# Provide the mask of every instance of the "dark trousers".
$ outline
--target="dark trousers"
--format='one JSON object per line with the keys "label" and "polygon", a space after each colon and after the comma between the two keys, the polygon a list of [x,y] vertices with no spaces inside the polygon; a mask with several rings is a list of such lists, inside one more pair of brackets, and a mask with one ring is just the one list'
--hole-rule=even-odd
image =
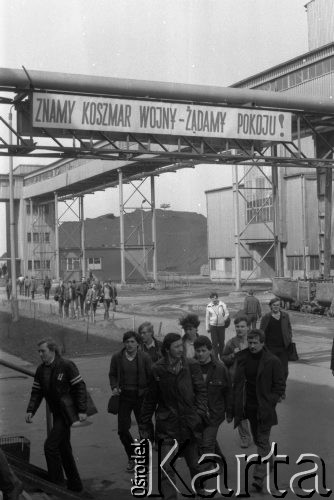
{"label": "dark trousers", "polygon": [[213,351],[218,359],[218,354],[221,358],[222,357],[224,349],[225,341],[225,326],[216,326],[210,325],[210,333],[213,347]]}
{"label": "dark trousers", "polygon": [[84,307],[85,303],[85,297],[83,295],[79,295],[80,305],[81,316],[83,317],[85,313]]}
{"label": "dark trousers", "polygon": [[204,428],[201,439],[199,445],[200,451],[200,455],[207,454],[215,454],[219,455],[222,459],[226,459],[221,449],[217,440],[217,435],[220,425],[219,423],[214,425],[209,425]]}
{"label": "dark trousers", "polygon": [[50,288],[44,288],[45,298],[47,300],[49,300],[49,296]]}
{"label": "dark trousers", "polygon": [[251,325],[251,329],[256,329],[257,319],[257,315],[255,314],[251,314],[249,313],[245,316],[247,316],[247,318]]}
{"label": "dark trousers", "polygon": [[60,484],[64,483],[64,478],[63,469],[64,471],[70,486],[78,487],[81,486],[81,481],[74,457],[73,456],[70,440],[70,427],[61,415],[53,415],[53,427],[49,435],[44,444],[44,449],[47,465],[49,478],[52,482]]}
{"label": "dark trousers", "polygon": [[[161,482],[161,490],[164,500],[177,500],[179,497],[176,489],[172,482],[175,483],[175,471],[171,464],[172,459],[169,459],[164,466],[166,473],[162,473]],[[190,439],[184,449],[183,454],[186,461],[190,474],[191,478],[202,471],[202,467],[198,463],[199,457],[198,442],[194,439]],[[170,451],[174,443],[163,441],[161,448],[161,455],[163,459]],[[179,443],[180,448],[183,443]],[[189,493],[187,490],[185,493]]]}
{"label": "dark trousers", "polygon": [[104,310],[104,320],[110,319],[109,318],[109,312],[111,301],[111,299],[105,299],[103,300]]}
{"label": "dark trousers", "polygon": [[118,418],[118,433],[121,441],[123,445],[129,460],[133,452],[133,448],[132,444],[134,441],[132,436],[130,432],[131,424],[131,415],[133,410],[138,426],[140,422],[140,415],[143,399],[142,397],[139,397],[137,391],[127,391],[123,390],[120,395]]}
{"label": "dark trousers", "polygon": [[[257,448],[257,452],[260,457],[264,457],[268,455],[271,449],[270,438],[271,426],[267,426],[261,425],[258,421],[258,406],[253,404],[246,404],[246,416],[249,421],[250,425],[254,443]],[[268,472],[268,464],[264,464],[256,464],[254,467],[253,477],[255,482],[262,487]],[[272,456],[269,460],[269,466],[271,471],[273,461]]]}
{"label": "dark trousers", "polygon": [[19,481],[14,473],[8,463],[5,455],[0,448],[0,490],[5,494],[10,493],[14,487]]}

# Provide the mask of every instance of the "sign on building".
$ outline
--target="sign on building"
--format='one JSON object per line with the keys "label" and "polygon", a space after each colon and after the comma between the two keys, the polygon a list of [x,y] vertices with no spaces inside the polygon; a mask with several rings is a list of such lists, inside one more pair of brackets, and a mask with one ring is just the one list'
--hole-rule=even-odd
{"label": "sign on building", "polygon": [[131,133],[220,138],[279,141],[284,142],[291,142],[291,113],[269,110],[263,110],[178,103],[98,97],[42,93],[33,93],[32,122],[33,127],[44,128],[109,132],[125,134]]}

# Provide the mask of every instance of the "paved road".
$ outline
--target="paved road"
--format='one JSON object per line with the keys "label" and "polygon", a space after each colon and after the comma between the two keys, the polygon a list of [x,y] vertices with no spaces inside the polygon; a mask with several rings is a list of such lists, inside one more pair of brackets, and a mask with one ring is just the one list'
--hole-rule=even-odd
{"label": "paved road", "polygon": [[[273,429],[272,437],[278,444],[278,454],[287,454],[290,458],[290,464],[279,466],[279,486],[288,490],[287,498],[297,498],[290,490],[289,483],[294,474],[311,468],[309,464],[297,466],[296,461],[302,453],[312,453],[322,458],[326,467],[326,484],[333,489],[334,453],[333,413],[334,407],[334,378],[329,369],[330,348],[334,334],[333,321],[328,319],[291,313],[295,336],[301,358],[299,362],[290,364],[287,398],[278,408],[279,425]],[[88,384],[99,410],[98,414],[92,418],[93,425],[73,430],[73,445],[82,475],[87,483],[95,492],[96,499],[103,500],[117,499],[124,500],[130,499],[131,475],[125,472],[126,458],[118,439],[116,417],[106,414],[106,406],[109,395],[108,376],[109,356],[101,356],[93,358],[80,358],[75,360]],[[0,367],[0,417],[2,434],[13,434],[26,436],[31,442],[31,461],[37,465],[45,467],[43,455],[43,442],[45,434],[45,414],[42,406],[32,425],[25,424],[24,417],[32,380],[15,375],[11,370]],[[237,435],[232,426],[225,423],[220,428],[219,440],[227,458],[228,472],[227,481],[230,488],[237,489],[237,455],[241,453]],[[204,298],[180,294],[175,297],[169,296],[156,298],[169,310],[164,315],[160,308],[159,320],[175,326],[180,309],[176,313],[170,311],[178,304],[185,304],[191,308]],[[141,309],[141,319],[150,317],[149,308],[153,308],[156,314],[158,307],[151,294],[145,297],[127,297],[126,301]],[[231,305],[237,310],[240,303],[234,296]],[[271,495],[253,495],[254,498],[271,498]],[[312,487],[312,480],[301,485]],[[229,327],[228,337],[233,334],[233,327]],[[17,362],[23,362],[12,357],[8,357]],[[250,448],[249,452],[255,452],[255,448]],[[138,431],[133,427],[135,436]],[[321,498],[317,494],[312,498]]]}

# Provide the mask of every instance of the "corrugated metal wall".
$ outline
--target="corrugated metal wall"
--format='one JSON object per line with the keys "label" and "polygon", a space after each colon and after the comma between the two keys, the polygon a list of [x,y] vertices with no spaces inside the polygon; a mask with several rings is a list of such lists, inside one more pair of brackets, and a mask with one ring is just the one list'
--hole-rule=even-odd
{"label": "corrugated metal wall", "polygon": [[208,238],[209,258],[232,257],[234,256],[234,230],[233,207],[233,194],[232,189],[207,192],[207,209],[208,217],[207,221],[208,225]]}
{"label": "corrugated metal wall", "polygon": [[309,50],[315,49],[331,42],[334,40],[334,4],[333,0],[315,0],[308,3],[306,7],[307,8],[308,26],[308,36]]}
{"label": "corrugated metal wall", "polygon": [[300,176],[295,178],[290,178],[286,180],[287,208],[286,214],[287,220],[287,244],[286,251],[287,255],[303,255],[303,228],[302,203],[301,180]]}
{"label": "corrugated metal wall", "polygon": [[[305,178],[306,210],[306,225],[307,245],[309,248],[309,255],[319,255],[318,234],[318,207],[317,192],[316,179],[309,179]],[[332,240],[334,235],[332,230]]]}

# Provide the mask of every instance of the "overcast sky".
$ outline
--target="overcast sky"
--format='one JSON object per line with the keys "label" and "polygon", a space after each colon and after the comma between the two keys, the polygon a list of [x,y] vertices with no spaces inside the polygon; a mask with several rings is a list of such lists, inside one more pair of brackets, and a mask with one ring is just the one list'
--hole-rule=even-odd
{"label": "overcast sky", "polygon": [[[0,0],[0,67],[20,68],[92,75],[210,85],[226,86],[308,51],[305,0],[93,0]],[[204,191],[230,183],[229,169],[221,166],[199,166],[194,169],[161,176],[157,181],[157,206],[165,202],[170,203],[172,209],[194,211],[206,214]],[[117,189],[103,193],[87,196],[85,202],[86,216],[91,217],[108,212],[117,213],[118,198]],[[0,158],[0,172],[8,172],[8,159]],[[0,207],[1,234],[4,228],[4,209]],[[27,163],[27,159],[22,158],[14,164]],[[0,240],[0,254],[5,250]],[[5,107],[1,112],[9,113]]]}

